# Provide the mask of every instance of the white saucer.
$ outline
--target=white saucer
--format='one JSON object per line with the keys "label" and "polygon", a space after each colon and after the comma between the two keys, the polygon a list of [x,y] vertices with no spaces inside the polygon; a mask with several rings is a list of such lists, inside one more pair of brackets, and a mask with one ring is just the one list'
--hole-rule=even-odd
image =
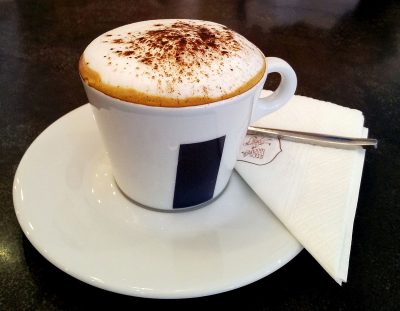
{"label": "white saucer", "polygon": [[266,276],[283,266],[300,252],[302,248],[298,243],[238,175],[234,174],[227,189],[218,200],[200,209],[179,213],[162,213],[136,206],[122,195],[117,188],[112,177],[107,156],[103,149],[89,105],[84,105],[61,118],[44,131],[31,145],[22,159],[15,177],[13,190],[14,204],[19,223],[29,240],[42,255],[59,268],[78,279],[95,286],[115,292],[134,296],[158,298],[180,298],[195,297],[219,293],[243,286]]}

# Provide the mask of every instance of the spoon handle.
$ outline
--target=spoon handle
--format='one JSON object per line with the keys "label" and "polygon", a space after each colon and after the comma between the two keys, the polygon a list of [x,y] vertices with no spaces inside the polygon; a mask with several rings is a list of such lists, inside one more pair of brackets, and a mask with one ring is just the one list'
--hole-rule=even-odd
{"label": "spoon handle", "polygon": [[356,149],[360,147],[365,149],[370,148],[377,148],[378,143],[378,139],[364,138],[360,138],[344,137],[324,134],[303,132],[259,127],[249,126],[247,134],[260,134],[275,138],[278,138],[295,142],[308,144],[329,147],[343,149]]}

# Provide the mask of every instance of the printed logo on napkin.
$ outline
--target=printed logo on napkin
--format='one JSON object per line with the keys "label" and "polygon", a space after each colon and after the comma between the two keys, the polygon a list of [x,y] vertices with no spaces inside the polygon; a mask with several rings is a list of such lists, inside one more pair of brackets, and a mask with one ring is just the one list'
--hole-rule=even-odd
{"label": "printed logo on napkin", "polygon": [[265,165],[272,162],[278,155],[282,151],[281,147],[281,143],[279,139],[271,138],[263,136],[255,135],[247,135],[244,140],[242,144],[240,152],[239,151],[238,161],[242,161],[258,165]]}

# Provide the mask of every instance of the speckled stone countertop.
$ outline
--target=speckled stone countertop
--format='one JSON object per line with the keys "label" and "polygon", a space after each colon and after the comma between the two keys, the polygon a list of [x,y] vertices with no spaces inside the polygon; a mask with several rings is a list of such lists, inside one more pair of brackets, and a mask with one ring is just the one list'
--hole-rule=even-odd
{"label": "speckled stone countertop", "polygon": [[[324,1],[310,0],[298,1],[264,0],[242,1],[93,1],[19,1],[0,1],[0,195],[0,310],[68,310],[109,309],[124,305],[131,308],[171,308],[176,309],[203,308],[232,308],[240,306],[249,310],[397,310],[400,305],[400,121],[400,4],[393,1]],[[363,111],[370,136],[380,139],[379,149],[367,152],[354,228],[348,283],[339,287],[310,255],[305,251],[275,273],[245,287],[209,297],[183,300],[151,300],[125,296],[98,289],[75,279],[55,267],[37,252],[24,235],[16,219],[12,198],[12,182],[18,164],[29,145],[47,126],[71,110],[87,102],[77,70],[79,56],[90,41],[101,33],[121,25],[141,20],[159,18],[192,18],[210,20],[224,24],[239,32],[256,44],[266,55],[282,57],[296,69],[299,81],[297,94],[329,101]],[[273,88],[279,83],[276,75],[272,75],[266,87]]]}

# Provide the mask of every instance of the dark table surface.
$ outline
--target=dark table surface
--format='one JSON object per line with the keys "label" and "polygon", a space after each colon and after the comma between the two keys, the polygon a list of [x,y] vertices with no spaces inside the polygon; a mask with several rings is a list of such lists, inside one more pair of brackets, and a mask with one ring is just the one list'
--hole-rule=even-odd
{"label": "dark table surface", "polygon": [[[400,212],[399,206],[400,148],[400,4],[388,1],[363,1],[351,0],[329,1],[310,0],[190,1],[157,0],[145,1],[66,1],[58,0],[34,1],[2,0],[0,4],[0,134],[1,140],[0,177],[0,310],[77,310],[93,308],[110,308],[123,303],[132,308],[162,307],[181,308],[234,307],[240,304],[251,310],[322,310],[395,310],[400,308]],[[211,20],[227,25],[253,41],[267,56],[278,56],[288,61],[296,70],[298,77],[298,94],[333,102],[363,111],[370,136],[380,138],[380,149],[367,152],[354,228],[348,283],[340,287],[305,250],[288,264],[273,274],[245,287],[213,296],[193,299],[164,301],[124,296],[98,289],[75,279],[55,267],[37,252],[21,231],[14,212],[11,189],[14,174],[21,158],[32,141],[50,124],[71,110],[87,102],[77,71],[77,64],[80,54],[91,40],[103,32],[124,24],[146,19],[178,17]],[[273,76],[266,87],[274,88],[277,84],[277,77]]]}

